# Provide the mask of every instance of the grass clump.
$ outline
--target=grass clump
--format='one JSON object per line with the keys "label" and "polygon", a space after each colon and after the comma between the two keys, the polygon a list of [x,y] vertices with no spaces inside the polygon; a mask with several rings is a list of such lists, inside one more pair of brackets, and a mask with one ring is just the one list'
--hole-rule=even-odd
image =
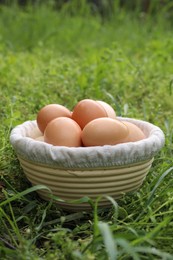
{"label": "grass clump", "polygon": [[[17,6],[0,6],[0,94],[1,98],[0,115],[1,120],[0,135],[0,171],[1,175],[0,184],[0,259],[7,259],[99,259],[172,259],[173,255],[172,239],[173,223],[172,155],[173,151],[172,140],[173,135],[172,100],[172,38],[171,23],[164,13],[152,15],[128,12],[122,9],[110,18],[103,21],[99,15],[92,15],[89,11],[81,13],[71,13],[66,9],[59,11],[52,10],[51,6],[42,5],[38,7],[28,6],[22,9]],[[70,110],[77,101],[85,98],[101,99],[113,106],[118,115],[143,119],[161,127],[165,133],[166,141],[165,145],[161,152],[156,156],[152,167],[140,190],[132,194],[128,194],[116,202],[110,198],[112,205],[109,210],[99,209],[95,203],[92,212],[79,212],[75,213],[65,212],[59,207],[51,202],[44,202],[38,197],[36,190],[47,187],[37,186],[32,188],[26,179],[9,142],[9,136],[12,128],[25,121],[35,119],[37,111],[44,105],[50,103],[58,103],[67,106]]]}

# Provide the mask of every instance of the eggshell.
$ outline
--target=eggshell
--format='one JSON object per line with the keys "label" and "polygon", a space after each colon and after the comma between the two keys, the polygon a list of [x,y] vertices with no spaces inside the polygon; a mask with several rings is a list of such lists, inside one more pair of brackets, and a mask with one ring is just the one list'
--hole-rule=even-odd
{"label": "eggshell", "polygon": [[40,110],[37,115],[37,123],[38,127],[43,134],[44,132],[44,131],[48,123],[52,120],[58,117],[67,117],[71,118],[71,111],[65,107],[59,104],[49,104],[40,109]]}
{"label": "eggshell", "polygon": [[114,145],[120,143],[122,139],[124,139],[128,134],[128,130],[127,126],[120,121],[116,119],[106,118],[98,118],[88,123],[84,128],[82,132],[82,141],[84,146],[97,146],[110,145]]}
{"label": "eggshell", "polygon": [[101,100],[97,101],[95,102],[97,102],[101,105],[102,105],[106,112],[108,117],[115,119],[116,118],[116,114],[113,108],[107,103],[103,101],[99,101]]}
{"label": "eggshell", "polygon": [[49,122],[44,132],[44,141],[48,143],[56,146],[60,146],[77,147],[81,146],[81,129],[77,123],[73,120],[71,118],[65,117],[59,117]]}
{"label": "eggshell", "polygon": [[107,114],[105,110],[102,105],[101,105],[97,102],[91,99],[85,99],[80,101],[79,101],[74,108],[72,114],[72,119],[76,121],[82,129],[84,128],[86,124],[93,120],[97,118],[103,117],[107,117]]}
{"label": "eggshell", "polygon": [[124,121],[120,121],[122,122],[128,127],[129,131],[129,132],[128,136],[124,139],[122,141],[123,143],[128,142],[134,142],[145,139],[146,137],[142,130],[137,126],[134,124],[130,122]]}

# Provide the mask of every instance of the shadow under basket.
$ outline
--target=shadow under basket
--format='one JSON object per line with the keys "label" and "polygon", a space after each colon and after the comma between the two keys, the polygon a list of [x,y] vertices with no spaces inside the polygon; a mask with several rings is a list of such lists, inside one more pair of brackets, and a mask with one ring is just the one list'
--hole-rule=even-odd
{"label": "shadow under basket", "polygon": [[164,134],[160,128],[150,123],[140,120],[117,117],[121,120],[125,120],[135,124],[144,132],[146,138],[137,142],[130,142],[111,146],[109,145],[93,147],[74,147],[53,146],[37,139],[41,137],[41,133],[38,128],[36,121],[27,121],[13,129],[10,136],[10,141],[16,153],[26,176],[32,185],[45,185],[49,189],[36,190],[40,197],[48,201],[52,198],[61,208],[72,211],[89,210],[93,209],[89,200],[90,198],[93,203],[99,198],[98,207],[109,207],[111,203],[107,196],[111,197],[116,200],[120,198],[127,193],[136,191],[140,188],[150,169],[155,156],[164,145],[165,139]]}

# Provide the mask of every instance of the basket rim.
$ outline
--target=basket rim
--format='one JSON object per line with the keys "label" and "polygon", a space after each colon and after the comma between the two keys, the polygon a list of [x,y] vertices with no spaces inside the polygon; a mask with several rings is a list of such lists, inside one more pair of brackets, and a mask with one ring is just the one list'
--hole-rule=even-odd
{"label": "basket rim", "polygon": [[[117,170],[134,167],[137,166],[152,164],[154,160],[154,157],[153,157],[146,160],[139,161],[127,164],[115,165],[107,167],[96,167],[88,168],[87,167],[87,171],[106,171]],[[78,167],[74,168],[75,167],[71,168],[63,167],[56,165],[51,165],[41,162],[33,161],[21,156],[22,155],[18,155],[18,158],[21,163],[23,162],[37,167],[43,167],[49,169],[58,170],[62,170],[76,172],[76,173],[85,171],[86,169],[86,168],[81,168],[79,169]]]}
{"label": "basket rim", "polygon": [[13,128],[10,134],[10,140],[11,144],[15,151],[17,155],[22,157],[24,159],[38,163],[45,164],[49,166],[71,169],[100,168],[114,167],[116,166],[129,165],[140,162],[148,160],[154,157],[161,149],[164,145],[165,141],[165,137],[163,131],[157,126],[145,121],[131,118],[117,117],[119,120],[123,120],[128,121],[137,125],[144,132],[147,137],[145,139],[135,142],[123,143],[115,145],[109,145],[90,147],[76,147],[54,146],[50,144],[44,142],[40,142],[33,139],[32,133],[35,131],[35,137],[40,135],[37,125],[36,120],[27,121]]}

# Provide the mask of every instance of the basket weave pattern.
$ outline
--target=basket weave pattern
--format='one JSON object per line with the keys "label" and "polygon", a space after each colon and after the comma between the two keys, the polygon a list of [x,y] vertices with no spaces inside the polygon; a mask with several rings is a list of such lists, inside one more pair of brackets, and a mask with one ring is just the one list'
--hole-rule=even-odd
{"label": "basket weave pattern", "polygon": [[[105,195],[111,196],[115,199],[119,198],[125,193],[137,190],[142,184],[152,164],[153,158],[147,161],[125,166],[117,167],[106,169],[89,169],[81,171],[79,170],[71,170],[55,168],[46,167],[46,165],[37,164],[32,162],[27,161],[19,157],[20,162],[23,169],[28,179],[33,185],[42,184],[47,186],[52,192],[52,194],[66,201],[82,199],[80,198],[87,196],[94,200],[96,200],[98,196]],[[90,205],[86,203],[78,204],[76,206],[66,202],[61,203],[59,202],[63,208],[68,209],[89,209]],[[40,190],[38,192],[41,197],[46,200],[50,200],[50,195],[47,190]],[[103,197],[98,205],[103,206],[108,206],[110,202],[105,198]]]}

